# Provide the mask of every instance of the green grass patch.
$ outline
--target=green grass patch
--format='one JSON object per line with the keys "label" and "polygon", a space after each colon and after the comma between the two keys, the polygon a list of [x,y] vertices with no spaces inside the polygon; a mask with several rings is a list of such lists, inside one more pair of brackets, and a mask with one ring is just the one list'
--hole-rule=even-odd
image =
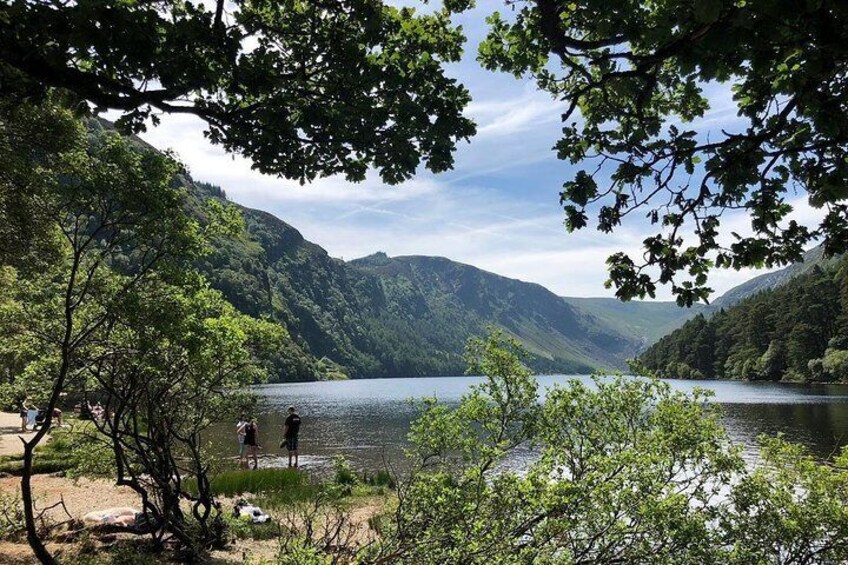
{"label": "green grass patch", "polygon": [[[266,469],[226,471],[213,476],[210,480],[212,490],[216,495],[231,497],[247,494],[270,496],[282,502],[292,502],[311,499],[321,490],[321,486],[310,481],[307,475],[292,469],[280,469],[266,468]],[[189,492],[196,492],[196,484],[190,479],[185,483]]]}
{"label": "green grass patch", "polygon": [[[33,463],[33,474],[47,474],[67,470],[72,466],[67,459],[57,459],[46,457],[35,456]],[[22,457],[0,462],[0,472],[9,474],[15,476],[20,476],[23,471],[23,462]]]}
{"label": "green grass patch", "polygon": [[[70,428],[54,428],[50,433],[50,437],[36,448],[33,466],[33,474],[45,474],[63,471],[73,476],[85,475],[94,476],[110,476],[114,471],[114,459],[110,448],[102,441],[97,440],[97,430],[88,422],[72,421]],[[18,476],[23,472],[23,454],[19,455],[0,457],[0,472]]]}

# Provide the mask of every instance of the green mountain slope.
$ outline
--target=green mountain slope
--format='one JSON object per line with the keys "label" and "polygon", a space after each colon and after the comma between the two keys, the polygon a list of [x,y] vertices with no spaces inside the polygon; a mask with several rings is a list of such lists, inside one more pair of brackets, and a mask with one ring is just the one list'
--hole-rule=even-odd
{"label": "green mountain slope", "polygon": [[802,261],[769,273],[762,274],[732,288],[717,298],[710,305],[696,304],[689,308],[681,308],[674,302],[650,301],[636,301],[624,302],[611,298],[582,298],[562,297],[566,302],[590,315],[594,316],[619,332],[642,342],[645,348],[681,326],[688,320],[698,315],[710,316],[723,308],[727,308],[736,304],[748,297],[763,291],[777,288],[816,266],[825,267],[834,264],[835,259],[824,259],[822,247],[817,247],[805,253]]}
{"label": "green mountain slope", "polygon": [[[353,377],[440,375],[462,374],[465,364],[462,355],[467,338],[482,335],[490,325],[500,327],[527,345],[532,368],[540,372],[588,372],[599,367],[619,367],[637,351],[638,341],[615,331],[590,315],[578,311],[542,287],[502,277],[444,259],[420,257],[391,259],[380,254],[348,263],[330,257],[324,249],[308,241],[293,227],[265,212],[242,208],[248,234],[244,239],[222,241],[201,267],[215,287],[221,290],[240,310],[258,316],[268,316],[285,324],[305,354],[324,361],[316,365],[305,360],[279,377],[285,380],[315,378],[323,367],[342,368]],[[217,197],[214,187],[195,185],[204,197]]]}
{"label": "green mountain slope", "polygon": [[[575,308],[540,285],[509,279],[477,268],[438,257],[413,256],[389,258],[385,254],[379,253],[350,263],[354,267],[378,275],[390,303],[389,312],[409,319],[409,324],[431,341],[441,340],[443,345],[464,343],[466,336],[482,334],[490,324],[501,328],[522,342],[534,357],[533,363],[537,370],[548,372],[586,372],[598,367],[621,367],[624,359],[633,355],[639,343],[593,316]],[[409,305],[405,313],[396,305]]]}
{"label": "green mountain slope", "polygon": [[[503,277],[442,258],[426,257],[403,257],[391,259],[381,254],[349,262],[330,257],[324,249],[304,239],[296,229],[268,213],[241,207],[248,231],[242,238],[221,240],[199,266],[208,278],[240,310],[251,315],[269,317],[285,325],[294,339],[291,347],[279,361],[278,380],[304,380],[324,377],[328,373],[345,373],[354,377],[445,375],[463,374],[465,366],[463,351],[467,338],[483,335],[490,326],[498,327],[528,346],[530,367],[539,372],[586,373],[598,368],[623,368],[625,359],[635,356],[642,342],[631,335],[619,332],[613,325],[571,305],[541,286]],[[184,179],[195,198],[224,198],[220,188]]]}
{"label": "green mountain slope", "polygon": [[644,368],[663,376],[674,378],[727,378],[759,380],[821,381],[848,381],[848,258],[822,260],[814,253],[809,263],[775,279],[776,283],[709,317],[699,315],[656,343],[639,357]]}
{"label": "green mountain slope", "polygon": [[[526,345],[531,355],[530,364],[538,372],[586,372],[599,368],[623,368],[625,361],[696,313],[710,311],[702,307],[682,310],[673,303],[651,302],[621,303],[613,299],[581,299],[557,297],[541,286],[502,277],[470,266],[435,257],[389,257],[380,253],[350,263],[330,257],[324,249],[304,239],[296,229],[266,212],[240,207],[248,229],[242,237],[217,240],[211,253],[197,265],[207,277],[239,310],[251,315],[269,318],[285,325],[292,337],[273,364],[275,380],[307,380],[348,375],[355,377],[437,375],[461,374],[464,369],[463,349],[468,337],[483,335],[490,326],[499,327]],[[222,189],[184,176],[177,180],[187,188],[189,210],[203,222],[200,198],[227,199]],[[760,282],[735,289],[737,297],[766,283]],[[112,128],[107,121],[92,121],[92,128]],[[754,281],[773,280],[780,275],[771,273]]]}
{"label": "green mountain slope", "polygon": [[709,308],[703,305],[695,305],[690,308],[680,307],[676,302],[664,301],[635,301],[625,302],[612,298],[585,298],[563,297],[564,301],[589,315],[593,316],[617,331],[639,342],[642,347],[646,347],[680,326],[687,320]]}
{"label": "green mountain slope", "polygon": [[781,269],[755,277],[731,289],[711,303],[713,312],[733,305],[748,297],[763,291],[779,287],[816,266],[824,267],[834,264],[836,260],[832,258],[824,258],[822,246],[818,246],[804,253],[803,260]]}

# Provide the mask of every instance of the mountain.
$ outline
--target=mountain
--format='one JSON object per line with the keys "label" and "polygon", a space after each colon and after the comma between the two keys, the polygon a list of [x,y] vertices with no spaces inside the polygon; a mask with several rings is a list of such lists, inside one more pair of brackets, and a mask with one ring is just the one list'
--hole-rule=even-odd
{"label": "mountain", "polygon": [[623,360],[634,355],[640,343],[619,332],[614,327],[572,306],[542,286],[504,277],[467,265],[439,257],[411,256],[389,258],[383,252],[350,262],[353,267],[378,276],[389,300],[388,315],[406,319],[431,341],[442,340],[441,346],[454,351],[470,336],[483,334],[489,326],[499,327],[523,343],[532,357],[531,363],[539,372],[587,372],[597,368],[622,368]]}
{"label": "mountain", "polygon": [[[353,377],[452,375],[464,373],[463,349],[468,338],[483,335],[490,326],[499,327],[526,345],[530,354],[529,365],[538,372],[586,373],[598,368],[622,368],[623,360],[636,354],[640,342],[573,306],[539,285],[513,280],[439,257],[387,257],[384,253],[349,262],[330,257],[323,248],[306,240],[295,228],[266,212],[240,207],[247,227],[244,237],[222,239],[198,265],[213,287],[219,289],[237,308],[250,315],[268,317],[285,325],[295,340],[278,380],[304,380],[324,377],[325,372],[345,373]],[[196,198],[225,198],[220,188],[183,179]]]}
{"label": "mountain", "polygon": [[680,326],[687,320],[700,313],[707,311],[710,307],[703,305],[694,305],[689,308],[682,307],[671,301],[635,301],[623,302],[614,298],[585,298],[563,297],[564,301],[587,314],[593,316],[623,334],[639,342],[642,347],[646,347]]}
{"label": "mountain", "polygon": [[653,301],[637,301],[623,302],[613,298],[582,298],[562,297],[571,305],[603,321],[625,335],[641,341],[644,349],[681,326],[687,321],[698,315],[710,316],[743,300],[762,291],[776,288],[817,266],[822,267],[834,264],[835,259],[828,259],[823,256],[823,249],[819,246],[804,253],[802,261],[778,270],[755,277],[730,289],[716,299],[709,305],[697,304],[689,308],[679,307],[675,302]]}
{"label": "mountain", "polygon": [[[463,349],[469,337],[483,335],[491,327],[498,327],[528,347],[528,364],[538,372],[586,373],[598,369],[618,369],[661,335],[707,309],[700,307],[685,310],[673,303],[651,302],[621,303],[613,299],[560,298],[539,285],[511,279],[443,258],[415,256],[391,258],[382,253],[348,262],[330,257],[323,248],[305,239],[297,229],[266,212],[238,206],[245,220],[246,230],[240,237],[220,238],[196,266],[218,290],[243,313],[273,320],[287,327],[290,338],[271,365],[275,380],[308,380],[325,378],[395,376],[448,375],[464,373]],[[188,211],[204,223],[202,199],[227,200],[223,189],[182,175],[177,181],[187,189]],[[112,123],[92,120],[91,128],[113,128]],[[136,138],[137,144],[154,149]]]}
{"label": "mountain", "polygon": [[746,298],[765,290],[770,290],[785,284],[800,275],[817,266],[823,267],[834,263],[835,259],[831,258],[824,258],[823,247],[819,245],[804,253],[802,261],[794,263],[784,268],[755,277],[731,289],[711,303],[714,311],[731,306]]}
{"label": "mountain", "polygon": [[563,297],[566,302],[587,314],[593,316],[623,334],[641,342],[643,349],[680,327],[687,321],[699,315],[708,317],[745,299],[766,290],[777,288],[815,267],[824,267],[834,264],[835,259],[828,259],[823,256],[823,249],[819,246],[805,253],[802,261],[778,270],[755,277],[728,290],[708,305],[698,304],[688,308],[678,306],[676,302],[666,301],[635,301],[625,302],[612,298],[585,298]]}
{"label": "mountain", "polygon": [[[269,213],[236,205],[243,216],[247,230],[239,237],[219,238],[196,266],[237,309],[249,315],[271,319],[286,327],[291,338],[272,364],[273,380],[283,381],[351,377],[458,375],[465,372],[464,350],[467,339],[484,335],[491,327],[499,328],[527,346],[529,366],[539,373],[587,373],[599,369],[622,369],[646,342],[630,330],[621,332],[612,318],[596,316],[590,309],[577,307],[541,286],[511,279],[439,257],[389,257],[381,253],[350,262],[330,257],[323,248],[305,239],[298,230]],[[187,190],[187,211],[205,223],[203,199],[228,200],[220,187],[196,181],[186,174],[176,180]],[[103,120],[92,120],[91,128],[113,129],[113,125]],[[154,148],[135,137],[135,143],[149,150]]]}

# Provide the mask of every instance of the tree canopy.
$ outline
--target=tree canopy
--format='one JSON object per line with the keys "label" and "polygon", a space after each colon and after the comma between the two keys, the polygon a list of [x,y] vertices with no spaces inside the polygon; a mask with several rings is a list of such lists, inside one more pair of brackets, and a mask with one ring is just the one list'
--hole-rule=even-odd
{"label": "tree canopy", "polygon": [[[588,226],[590,213],[597,216],[596,227],[605,233],[619,228],[626,216],[642,211],[657,228],[657,234],[645,239],[642,259],[618,253],[609,258],[610,282],[622,299],[654,295],[657,283],[670,283],[681,304],[708,297],[707,274],[710,267],[777,266],[800,259],[805,244],[820,237],[828,253],[843,252],[848,246],[848,100],[845,77],[848,60],[848,4],[835,0],[700,0],[696,2],[617,0],[523,0],[510,3],[515,17],[490,16],[490,33],[478,52],[483,66],[534,78],[540,88],[564,103],[562,136],[554,148],[561,159],[580,166],[572,178],[564,183],[561,198],[569,231]],[[703,121],[710,106],[707,89],[730,94],[740,124],[716,131]],[[734,235],[730,244],[719,237],[723,213],[739,209],[749,211],[752,235]],[[805,192],[811,206],[824,209],[819,225],[805,225],[788,217],[794,193]]]}
{"label": "tree canopy", "polygon": [[192,114],[206,121],[208,139],[251,159],[258,170],[306,182],[322,175],[343,174],[350,180],[362,180],[369,166],[376,167],[385,182],[395,183],[411,177],[422,160],[435,173],[452,167],[455,143],[474,134],[474,124],[460,113],[469,100],[468,90],[444,74],[443,63],[459,60],[465,36],[451,23],[449,7],[418,15],[413,9],[390,7],[380,0],[240,0],[232,4],[219,0],[214,5],[180,0],[82,2],[58,3],[47,0],[13,0],[0,7],[0,82],[5,90],[14,88],[24,95],[36,95],[58,87],[101,109],[121,110],[119,125],[137,133],[162,113]]}

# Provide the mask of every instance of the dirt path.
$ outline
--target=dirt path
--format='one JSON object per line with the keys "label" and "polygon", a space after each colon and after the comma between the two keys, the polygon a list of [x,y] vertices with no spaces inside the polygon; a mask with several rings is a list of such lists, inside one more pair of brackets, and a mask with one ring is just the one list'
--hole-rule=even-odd
{"label": "dirt path", "polygon": [[23,445],[19,438],[22,437],[27,440],[33,437],[36,433],[32,432],[22,434],[20,430],[21,420],[19,414],[15,413],[0,412],[0,456],[14,456],[23,454]]}
{"label": "dirt path", "polygon": [[[93,510],[122,506],[140,507],[139,496],[127,487],[116,487],[112,481],[101,479],[84,479],[72,480],[67,478],[42,475],[37,475],[32,478],[37,508],[45,508],[63,500],[71,516],[80,520],[83,515]],[[0,564],[24,564],[35,563],[29,546],[24,543],[0,543]],[[16,477],[0,478],[0,494],[20,494],[20,478]],[[69,518],[61,508],[56,508],[47,512],[47,516],[55,522],[63,522]],[[68,547],[57,544],[49,544],[51,551],[61,551]]]}

